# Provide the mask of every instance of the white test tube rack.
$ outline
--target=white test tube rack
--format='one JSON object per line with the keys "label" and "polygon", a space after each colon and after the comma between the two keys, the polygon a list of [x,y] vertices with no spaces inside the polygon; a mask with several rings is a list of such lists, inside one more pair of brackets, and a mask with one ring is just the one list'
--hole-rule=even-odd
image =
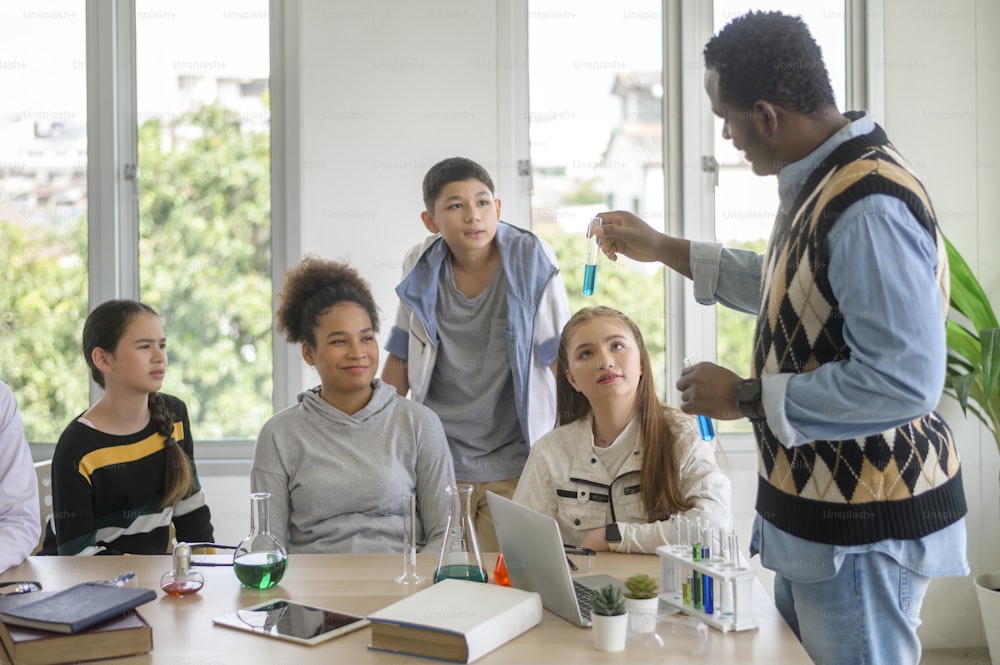
{"label": "white test tube rack", "polygon": [[[723,632],[751,630],[759,627],[753,612],[752,599],[755,574],[744,557],[740,554],[738,568],[722,567],[721,563],[693,561],[690,551],[683,553],[674,551],[673,546],[659,546],[656,550],[661,562],[661,591],[659,598],[661,604],[678,610]],[[713,578],[715,582],[714,602],[715,610],[713,614],[707,614],[703,610],[686,605],[675,597],[675,587],[678,577],[676,572],[678,566],[683,570],[696,570]],[[721,611],[722,586],[731,582],[732,596],[732,615],[723,615]]]}

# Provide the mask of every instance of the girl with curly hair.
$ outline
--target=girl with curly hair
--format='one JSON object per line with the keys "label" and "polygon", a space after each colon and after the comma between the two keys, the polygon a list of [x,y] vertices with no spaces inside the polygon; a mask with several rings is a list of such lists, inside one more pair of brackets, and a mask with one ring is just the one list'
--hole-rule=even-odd
{"label": "girl with curly hair", "polygon": [[379,315],[368,285],[353,268],[341,263],[309,257],[288,273],[277,313],[278,325],[289,342],[301,344],[302,357],[319,375],[320,385],[299,393],[297,403],[276,414],[264,426],[257,440],[251,474],[252,490],[270,492],[270,524],[272,533],[286,543],[289,552],[322,553],[355,552],[402,552],[403,497],[412,493],[417,499],[416,531],[419,549],[436,550],[442,545],[447,514],[444,488],[455,481],[452,461],[441,422],[429,408],[398,396],[394,388],[375,378],[379,363]]}

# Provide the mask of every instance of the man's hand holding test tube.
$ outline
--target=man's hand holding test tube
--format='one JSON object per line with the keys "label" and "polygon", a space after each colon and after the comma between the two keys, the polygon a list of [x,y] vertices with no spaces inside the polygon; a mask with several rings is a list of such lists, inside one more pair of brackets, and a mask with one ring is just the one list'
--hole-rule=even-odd
{"label": "man's hand holding test tube", "polygon": [[[697,420],[701,437],[705,441],[712,441],[715,437],[714,427],[711,419],[703,415],[697,415]],[[690,367],[693,363],[692,358],[684,358],[684,367]]]}

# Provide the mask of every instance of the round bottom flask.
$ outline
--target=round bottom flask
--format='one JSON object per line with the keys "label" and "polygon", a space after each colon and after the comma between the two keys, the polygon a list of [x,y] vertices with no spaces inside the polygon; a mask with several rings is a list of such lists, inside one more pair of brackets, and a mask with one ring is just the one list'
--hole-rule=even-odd
{"label": "round bottom flask", "polygon": [[279,583],[285,573],[287,566],[287,554],[280,542],[272,536],[269,530],[268,513],[269,492],[250,493],[251,507],[250,534],[241,541],[234,554],[233,569],[237,577],[244,586],[256,589],[267,589]]}

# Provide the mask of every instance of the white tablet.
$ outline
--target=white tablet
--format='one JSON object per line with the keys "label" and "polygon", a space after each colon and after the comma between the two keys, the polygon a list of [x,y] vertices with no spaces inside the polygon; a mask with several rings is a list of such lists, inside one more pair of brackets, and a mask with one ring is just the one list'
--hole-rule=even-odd
{"label": "white tablet", "polygon": [[214,618],[213,623],[218,625],[308,645],[314,645],[369,625],[369,621],[364,617],[311,606],[283,599],[277,599],[261,603]]}

